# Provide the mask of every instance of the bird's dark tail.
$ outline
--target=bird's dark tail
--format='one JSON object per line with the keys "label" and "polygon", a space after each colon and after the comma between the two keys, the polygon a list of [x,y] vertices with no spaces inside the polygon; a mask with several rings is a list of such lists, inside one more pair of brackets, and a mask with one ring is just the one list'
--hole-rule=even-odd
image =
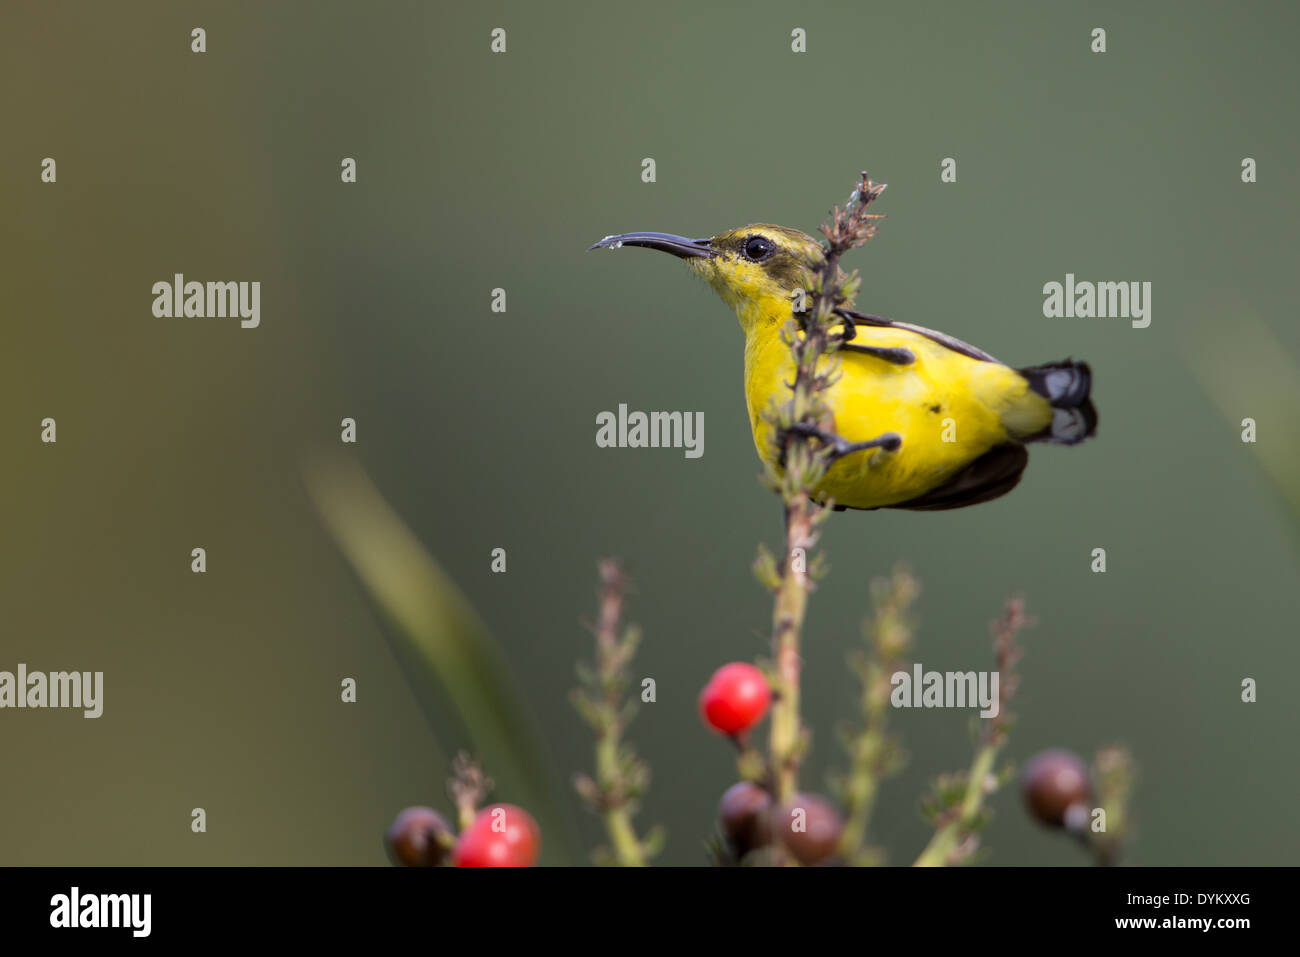
{"label": "bird's dark tail", "polygon": [[1089,365],[1068,359],[1017,370],[1028,382],[1033,391],[1047,399],[1053,409],[1053,419],[1051,425],[1026,440],[1066,444],[1075,444],[1095,434],[1098,416],[1090,398],[1091,376]]}

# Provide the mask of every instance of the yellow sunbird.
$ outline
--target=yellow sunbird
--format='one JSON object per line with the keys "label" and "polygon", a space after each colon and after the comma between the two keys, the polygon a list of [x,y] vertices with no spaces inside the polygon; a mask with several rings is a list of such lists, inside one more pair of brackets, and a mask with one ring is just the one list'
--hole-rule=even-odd
{"label": "yellow sunbird", "polygon": [[[844,309],[837,312],[855,331],[839,352],[842,374],[824,396],[834,421],[813,431],[830,446],[833,460],[812,497],[856,510],[889,507],[924,510],[949,509],[986,502],[1015,488],[1028,461],[1026,442],[1074,444],[1094,434],[1097,416],[1089,397],[1091,378],[1088,364],[1070,359],[1014,370],[983,351],[940,331]],[[773,402],[789,401],[795,361],[782,335],[799,297],[812,287],[815,271],[824,261],[823,245],[802,231],[758,223],[702,240],[649,231],[608,236],[590,248],[645,247],[671,253],[708,282],[735,311],[745,334],[744,373],[746,402],[756,449],[762,461],[776,466],[782,445],[765,413]]]}

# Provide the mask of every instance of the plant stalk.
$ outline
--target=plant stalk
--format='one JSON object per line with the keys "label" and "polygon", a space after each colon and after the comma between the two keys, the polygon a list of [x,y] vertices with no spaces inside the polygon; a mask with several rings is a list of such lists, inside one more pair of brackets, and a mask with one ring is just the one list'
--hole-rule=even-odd
{"label": "plant stalk", "polygon": [[946,866],[962,841],[966,837],[982,807],[986,789],[986,783],[992,772],[1001,743],[989,741],[978,751],[969,773],[962,802],[946,823],[936,831],[913,865],[919,867]]}
{"label": "plant stalk", "polygon": [[773,647],[778,683],[776,700],[773,706],[770,744],[776,802],[781,806],[793,799],[798,789],[798,767],[800,755],[800,677],[801,667],[800,640],[807,604],[808,588],[807,565],[809,552],[815,540],[812,511],[815,507],[805,496],[786,507],[786,561],[774,605],[773,630]]}

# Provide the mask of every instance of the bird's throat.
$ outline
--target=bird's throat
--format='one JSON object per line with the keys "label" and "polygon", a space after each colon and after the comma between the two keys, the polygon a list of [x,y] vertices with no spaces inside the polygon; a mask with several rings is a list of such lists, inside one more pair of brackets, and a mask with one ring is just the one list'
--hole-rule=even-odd
{"label": "bird's throat", "polygon": [[746,335],[747,343],[757,337],[763,338],[779,335],[780,331],[792,317],[792,304],[789,299],[773,295],[751,296],[732,299],[724,295],[729,300]]}

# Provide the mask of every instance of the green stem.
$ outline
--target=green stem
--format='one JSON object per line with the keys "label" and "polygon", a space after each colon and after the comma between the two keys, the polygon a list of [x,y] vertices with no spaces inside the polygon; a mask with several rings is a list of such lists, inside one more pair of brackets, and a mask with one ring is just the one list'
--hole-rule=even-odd
{"label": "green stem", "polygon": [[802,496],[800,500],[786,506],[786,551],[784,572],[776,594],[773,619],[773,649],[776,665],[778,695],[773,705],[770,743],[772,768],[774,776],[774,796],[779,806],[794,798],[798,788],[798,770],[800,743],[800,640],[807,604],[809,551],[813,543],[811,503]]}
{"label": "green stem", "polygon": [[946,866],[949,862],[953,853],[968,833],[973,822],[981,809],[985,792],[985,782],[991,773],[1001,744],[988,742],[984,744],[976,755],[969,774],[962,802],[946,823],[938,829],[913,865],[919,867]]}
{"label": "green stem", "polygon": [[644,867],[645,863],[642,847],[636,835],[626,810],[622,808],[608,810],[605,815],[605,823],[615,854],[620,866],[629,867]]}
{"label": "green stem", "polygon": [[[609,803],[603,808],[602,816],[617,861],[620,866],[637,867],[646,865],[642,846],[634,831],[625,805],[621,803]],[[618,758],[620,746],[619,734],[614,725],[597,736],[596,759],[597,780],[603,784],[619,780]]]}
{"label": "green stem", "polygon": [[879,789],[879,782],[876,772],[879,753],[883,745],[882,736],[871,730],[856,739],[851,761],[850,773],[844,793],[846,808],[845,823],[839,846],[840,855],[851,862],[858,856],[865,842],[869,823]]}
{"label": "green stem", "polygon": [[458,830],[462,833],[469,830],[474,824],[476,817],[476,811],[472,803],[463,802],[458,805],[457,812],[457,816]]}
{"label": "green stem", "polygon": [[622,740],[624,721],[621,688],[634,639],[629,634],[620,639],[623,592],[626,584],[621,567],[613,560],[603,560],[599,568],[602,588],[596,629],[598,685],[603,691],[597,704],[595,761],[596,781],[599,796],[596,802],[610,840],[615,860],[620,866],[639,867],[646,865],[646,848],[638,838],[631,822],[630,803],[634,786],[628,767],[634,756],[625,752]]}
{"label": "green stem", "polygon": [[868,630],[870,648],[868,654],[857,667],[862,684],[860,703],[862,722],[860,729],[850,740],[848,775],[844,785],[845,825],[839,847],[839,855],[850,863],[866,863],[862,858],[872,814],[883,779],[897,769],[897,753],[888,732],[892,675],[902,667],[902,656],[909,646],[912,633],[908,613],[919,587],[904,566],[896,564],[888,579],[872,581],[874,615]]}

